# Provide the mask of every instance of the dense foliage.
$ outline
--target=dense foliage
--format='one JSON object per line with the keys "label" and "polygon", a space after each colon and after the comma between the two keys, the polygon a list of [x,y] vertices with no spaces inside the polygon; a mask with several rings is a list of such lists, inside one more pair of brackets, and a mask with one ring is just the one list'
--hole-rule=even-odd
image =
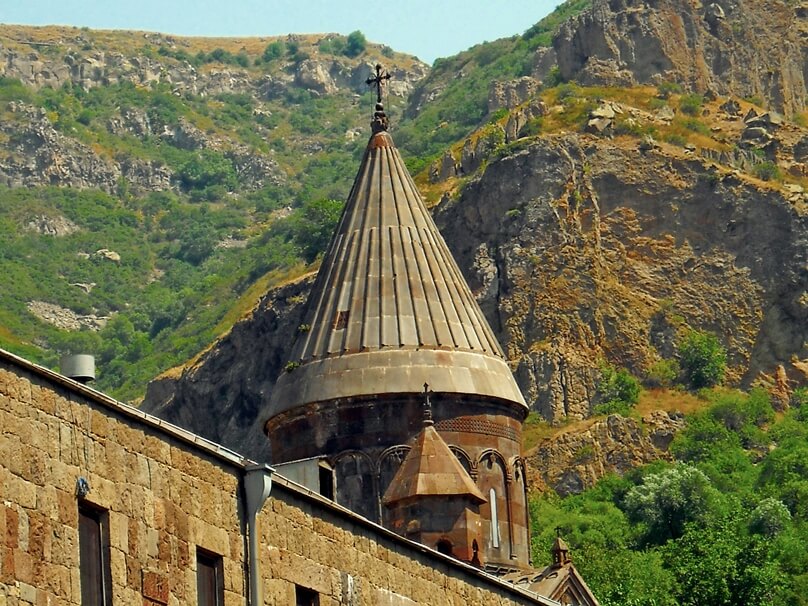
{"label": "dense foliage", "polygon": [[736,606],[778,605],[801,606],[808,604],[808,409],[801,405],[776,419],[765,391],[755,390],[748,394],[732,391],[703,392],[708,399],[702,411],[688,418],[687,428],[677,436],[671,448],[677,461],[646,466],[621,477],[608,476],[587,492],[563,499],[552,495],[532,495],[530,505],[532,518],[534,562],[549,562],[549,547],[558,527],[571,548],[574,561],[603,605]]}
{"label": "dense foliage", "polygon": [[696,389],[717,385],[723,380],[726,364],[726,353],[715,335],[709,333],[697,331],[692,331],[686,334],[678,349],[680,360],[680,365],[687,383],[691,388]]}
{"label": "dense foliage", "polygon": [[627,414],[631,408],[637,403],[641,390],[639,381],[625,369],[619,369],[607,364],[602,364],[600,370],[600,378],[597,388],[597,396],[601,403],[596,408],[596,413],[607,414],[616,413]]}
{"label": "dense foliage", "polygon": [[[223,94],[213,97],[173,95],[165,86],[138,87],[125,83],[85,90],[74,86],[33,91],[10,79],[0,81],[0,112],[9,101],[19,100],[43,108],[55,129],[109,157],[146,161],[165,167],[173,175],[170,192],[143,192],[121,179],[115,192],[48,187],[0,190],[0,275],[4,276],[0,297],[0,346],[54,367],[64,353],[93,353],[98,357],[99,388],[123,399],[136,399],[155,375],[194,356],[232,323],[270,285],[302,272],[326,246],[341,208],[348,191],[363,142],[345,140],[345,132],[368,118],[353,108],[353,98],[347,93],[318,98],[303,89],[292,89],[286,98],[266,102],[244,94]],[[61,330],[36,318],[25,305],[32,300],[61,306],[78,314],[112,318],[102,330]],[[240,176],[239,153],[272,158],[289,177],[285,181],[249,187]],[[121,108],[142,112],[152,129],[141,136],[112,134],[107,125],[120,117]],[[186,122],[219,143],[194,149],[160,133],[169,132]],[[43,217],[50,221],[65,218],[77,227],[74,233],[56,238],[26,227]],[[286,51],[284,43],[271,43],[264,54],[269,61]],[[104,248],[121,255],[118,263],[95,253]],[[321,150],[317,155],[300,151],[315,144]],[[21,119],[17,114],[5,112],[9,124]]]}
{"label": "dense foliage", "polygon": [[432,91],[430,104],[418,108],[410,106],[406,120],[396,131],[396,143],[407,151],[408,164],[421,164],[442,152],[448,145],[463,138],[488,117],[488,93],[491,82],[530,75],[533,69],[534,53],[538,46],[550,46],[553,35],[564,20],[580,13],[591,5],[591,0],[565,0],[549,15],[530,28],[521,36],[481,43],[455,56],[436,60],[429,75],[418,85],[418,89],[412,97],[417,102],[426,91]]}

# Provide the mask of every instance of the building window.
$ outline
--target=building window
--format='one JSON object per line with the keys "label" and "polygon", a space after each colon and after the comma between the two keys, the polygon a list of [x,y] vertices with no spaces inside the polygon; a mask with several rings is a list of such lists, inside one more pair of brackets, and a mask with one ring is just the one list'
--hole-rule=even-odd
{"label": "building window", "polygon": [[491,488],[489,492],[489,499],[491,516],[490,527],[490,537],[492,548],[500,548],[500,536],[498,522],[497,499],[496,489]]}
{"label": "building window", "polygon": [[297,606],[319,606],[320,602],[318,593],[313,590],[297,585],[295,587],[295,595],[296,599],[295,604]]}
{"label": "building window", "polygon": [[447,539],[442,539],[437,542],[436,548],[438,552],[449,556],[453,556],[453,547],[451,542]]}
{"label": "building window", "polygon": [[197,602],[199,606],[222,606],[224,602],[223,565],[221,556],[199,549],[197,551]]}
{"label": "building window", "polygon": [[108,523],[108,515],[105,511],[85,503],[79,503],[79,510],[80,584],[81,588],[82,604],[89,606],[109,606],[111,602],[111,577]]}

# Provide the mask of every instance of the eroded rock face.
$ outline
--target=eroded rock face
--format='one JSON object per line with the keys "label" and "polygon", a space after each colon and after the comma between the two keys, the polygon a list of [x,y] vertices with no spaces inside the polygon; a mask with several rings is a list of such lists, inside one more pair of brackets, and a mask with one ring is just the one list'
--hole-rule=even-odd
{"label": "eroded rock face", "polygon": [[96,187],[108,192],[113,191],[121,174],[119,167],[98,155],[89,147],[73,139],[66,137],[56,130],[48,118],[44,109],[38,108],[19,102],[10,102],[7,109],[18,116],[22,123],[0,122],[0,132],[8,136],[7,148],[11,153],[0,161],[0,182],[10,187],[29,187],[41,185],[48,185],[85,188]]}
{"label": "eroded rock face", "polygon": [[[26,306],[29,312],[44,322],[64,330],[77,331],[83,328],[95,331],[102,329],[110,318],[106,316],[98,316],[94,314],[79,314],[72,310],[58,305],[42,301],[29,301]],[[96,285],[81,284],[84,290],[91,289]]]}
{"label": "eroded rock face", "polygon": [[34,215],[24,226],[25,230],[34,232],[43,235],[57,237],[63,237],[79,231],[79,226],[65,217],[60,215],[56,216],[38,215]]}
{"label": "eroded rock face", "polygon": [[[566,136],[541,140],[517,154],[489,164],[482,177],[466,186],[458,200],[448,199],[438,208],[436,220],[510,358],[519,384],[530,406],[550,421],[588,417],[593,406],[599,359],[608,360],[641,376],[656,359],[674,356],[677,334],[692,327],[717,334],[729,351],[729,382],[747,385],[761,372],[772,372],[782,362],[789,376],[798,377],[791,360],[808,359],[808,302],[803,294],[808,286],[808,221],[800,206],[789,202],[784,192],[759,187],[729,172],[718,175],[701,159],[672,158],[657,150],[622,149],[590,137]],[[497,268],[481,274],[481,266]],[[488,265],[480,261],[484,249]]]}
{"label": "eroded rock face", "polygon": [[272,387],[287,361],[288,349],[295,338],[301,322],[304,304],[314,276],[308,277],[266,294],[252,312],[189,367],[183,370],[180,375],[159,377],[149,384],[142,409],[157,415],[258,461],[269,461],[269,448],[262,425],[266,420],[259,417],[259,411],[267,405]]}
{"label": "eroded rock face", "polygon": [[662,81],[678,82],[697,92],[733,93],[742,97],[757,96],[768,101],[771,106],[790,115],[802,111],[808,100],[808,47],[805,42],[806,22],[796,16],[797,9],[791,3],[742,0],[703,3],[692,0],[595,0],[590,10],[564,24],[554,40],[554,47],[561,76],[566,80],[575,80],[583,84],[607,85],[656,84]]}
{"label": "eroded rock face", "polygon": [[660,459],[667,460],[671,458],[667,450],[676,432],[684,428],[685,422],[681,414],[656,411],[640,421],[612,414],[582,430],[565,432],[539,444],[527,458],[530,468],[537,471],[542,483],[562,496],[579,493],[593,486],[600,478],[612,473],[622,474],[634,468]]}
{"label": "eroded rock face", "polygon": [[507,81],[496,81],[492,83],[489,89],[488,102],[488,111],[491,113],[502,108],[512,109],[523,103],[535,95],[542,84],[533,77],[525,76],[515,80]]}

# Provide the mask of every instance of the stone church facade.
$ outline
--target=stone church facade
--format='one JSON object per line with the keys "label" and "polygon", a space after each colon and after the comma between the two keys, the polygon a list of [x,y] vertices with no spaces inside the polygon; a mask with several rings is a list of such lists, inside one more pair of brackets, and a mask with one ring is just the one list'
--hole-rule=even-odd
{"label": "stone church facade", "polygon": [[[271,445],[273,464],[321,457],[334,468],[337,502],[389,528],[500,574],[530,569],[525,467],[521,454],[521,425],[528,411],[501,348],[424,203],[387,129],[387,120],[379,97],[371,135],[345,208],[310,295],[305,318],[287,365],[270,396],[265,429]],[[409,464],[413,478],[398,474],[423,430],[422,422],[427,399],[433,421],[429,443],[444,442],[445,452],[452,452],[460,465],[433,470]],[[462,495],[440,492],[446,485],[467,486]],[[466,498],[466,506],[459,507],[457,497]],[[408,495],[390,501],[391,493]],[[456,515],[448,516],[446,511],[457,508]],[[417,482],[424,487],[409,490]]]}
{"label": "stone church facade", "polygon": [[[414,604],[479,605],[558,604],[548,599],[402,537],[274,473],[271,468],[244,460],[242,456],[0,349],[0,606],[43,605],[65,606],[91,603],[83,594],[85,579],[83,512],[89,511],[99,520],[101,555],[101,604],[187,605],[200,604],[292,604],[408,606]],[[214,601],[207,600],[205,580],[211,580]]]}

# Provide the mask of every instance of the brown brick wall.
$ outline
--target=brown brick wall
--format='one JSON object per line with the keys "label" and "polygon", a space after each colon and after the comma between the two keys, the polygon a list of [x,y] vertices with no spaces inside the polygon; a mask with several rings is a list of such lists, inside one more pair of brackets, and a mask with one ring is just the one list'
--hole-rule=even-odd
{"label": "brown brick wall", "polygon": [[[80,604],[76,479],[85,476],[92,488],[86,500],[108,510],[114,604],[194,604],[196,600],[196,548],[200,547],[223,556],[225,604],[232,606],[246,604],[244,510],[239,487],[243,466],[215,455],[210,449],[191,444],[152,422],[126,413],[126,409],[82,391],[41,370],[0,355],[0,606],[28,604],[58,606]],[[259,518],[263,586],[265,604],[293,604],[295,583],[320,592],[323,605],[475,604],[495,605],[537,603],[470,570],[406,542],[298,490],[279,478]]]}

